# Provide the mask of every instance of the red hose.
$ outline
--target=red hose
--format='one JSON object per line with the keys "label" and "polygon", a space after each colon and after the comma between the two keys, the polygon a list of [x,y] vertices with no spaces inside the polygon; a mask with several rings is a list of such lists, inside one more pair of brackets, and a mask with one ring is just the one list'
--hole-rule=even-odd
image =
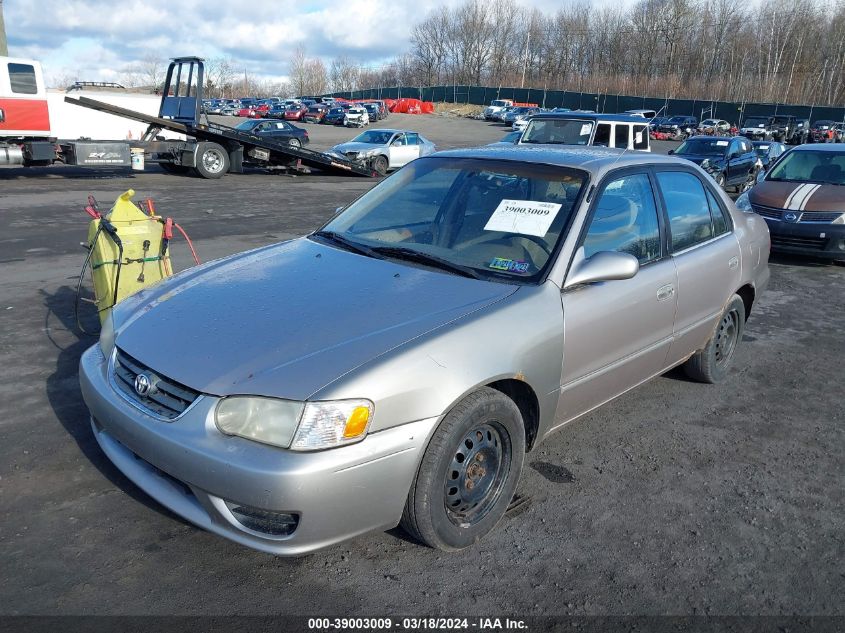
{"label": "red hose", "polygon": [[193,256],[195,262],[198,266],[201,263],[196,253],[193,245],[191,240],[187,234],[178,223],[174,222],[174,226],[178,229],[183,236],[184,236]]}

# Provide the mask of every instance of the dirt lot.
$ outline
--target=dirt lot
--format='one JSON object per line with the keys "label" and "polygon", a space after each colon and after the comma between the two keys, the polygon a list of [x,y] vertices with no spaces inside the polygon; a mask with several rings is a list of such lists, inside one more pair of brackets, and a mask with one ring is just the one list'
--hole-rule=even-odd
{"label": "dirt lot", "polygon": [[[773,260],[771,287],[751,316],[731,379],[718,387],[692,383],[673,371],[563,429],[530,455],[519,490],[531,501],[475,548],[451,556],[410,543],[399,530],[374,534],[300,560],[280,559],[248,550],[195,528],[169,513],[126,480],[102,454],[91,434],[77,382],[78,357],[96,339],[78,334],[73,323],[73,296],[88,219],[81,209],[89,192],[105,203],[129,187],[155,199],[161,212],[173,216],[193,235],[205,260],[309,232],[375,181],[352,177],[270,175],[257,171],[213,181],[167,175],[154,168],[142,174],[53,168],[0,170],[0,217],[6,227],[0,243],[0,614],[445,614],[845,614],[844,534],[845,448],[841,366],[845,340],[845,268],[791,259]],[[387,126],[412,126],[443,148],[493,142],[505,131],[480,121],[394,115]],[[309,125],[317,150],[351,137],[351,131]]]}

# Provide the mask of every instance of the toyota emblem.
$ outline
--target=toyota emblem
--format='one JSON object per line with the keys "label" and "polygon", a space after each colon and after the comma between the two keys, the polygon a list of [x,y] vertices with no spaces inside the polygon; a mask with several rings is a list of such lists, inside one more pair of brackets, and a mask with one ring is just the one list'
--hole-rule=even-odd
{"label": "toyota emblem", "polygon": [[138,396],[143,397],[147,396],[151,392],[152,384],[150,378],[144,374],[139,374],[135,377],[134,384],[134,389]]}
{"label": "toyota emblem", "polygon": [[798,214],[797,214],[793,212],[788,212],[784,214],[783,219],[788,222],[796,222],[798,219]]}

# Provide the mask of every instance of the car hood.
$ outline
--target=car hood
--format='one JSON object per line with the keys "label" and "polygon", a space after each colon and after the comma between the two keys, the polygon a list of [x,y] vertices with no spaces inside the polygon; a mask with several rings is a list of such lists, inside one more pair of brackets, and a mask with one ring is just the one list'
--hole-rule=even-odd
{"label": "car hood", "polygon": [[845,212],[845,187],[834,185],[814,183],[788,182],[763,180],[755,185],[749,192],[749,200],[753,204],[780,209],[789,209],[799,211]]}
{"label": "car hood", "polygon": [[385,148],[383,147],[385,146],[360,142],[349,142],[334,146],[331,150],[344,154],[350,152],[363,152]]}
{"label": "car hood", "polygon": [[199,391],[215,395],[250,394],[304,400],[335,379],[399,345],[512,294],[519,286],[482,281],[354,254],[301,238],[216,262],[182,274],[147,291],[117,330],[116,345],[154,371]]}

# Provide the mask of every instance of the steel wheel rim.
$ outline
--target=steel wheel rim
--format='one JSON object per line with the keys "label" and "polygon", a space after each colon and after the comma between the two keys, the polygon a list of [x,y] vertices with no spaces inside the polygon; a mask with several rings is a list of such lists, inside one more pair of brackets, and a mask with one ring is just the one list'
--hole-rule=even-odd
{"label": "steel wheel rim", "polygon": [[296,147],[300,147],[301,145],[298,139],[290,139],[288,143],[289,143],[289,145],[296,148]]}
{"label": "steel wheel rim", "polygon": [[717,178],[716,180],[717,184],[721,187],[724,187],[725,183],[725,179],[724,175],[720,174]]}
{"label": "steel wheel rim", "polygon": [[732,310],[722,317],[717,330],[715,342],[715,359],[718,366],[723,367],[727,365],[731,358],[737,342],[739,327],[739,315],[736,310]]}
{"label": "steel wheel rim", "polygon": [[466,527],[476,524],[485,518],[500,498],[509,474],[511,459],[511,446],[506,432],[498,423],[491,421],[473,427],[463,437],[454,452],[445,476],[444,495],[446,512],[451,522],[462,527]]}
{"label": "steel wheel rim", "polygon": [[217,173],[221,171],[223,166],[223,157],[221,152],[215,149],[205,150],[202,159],[203,165],[206,170],[211,173]]}

